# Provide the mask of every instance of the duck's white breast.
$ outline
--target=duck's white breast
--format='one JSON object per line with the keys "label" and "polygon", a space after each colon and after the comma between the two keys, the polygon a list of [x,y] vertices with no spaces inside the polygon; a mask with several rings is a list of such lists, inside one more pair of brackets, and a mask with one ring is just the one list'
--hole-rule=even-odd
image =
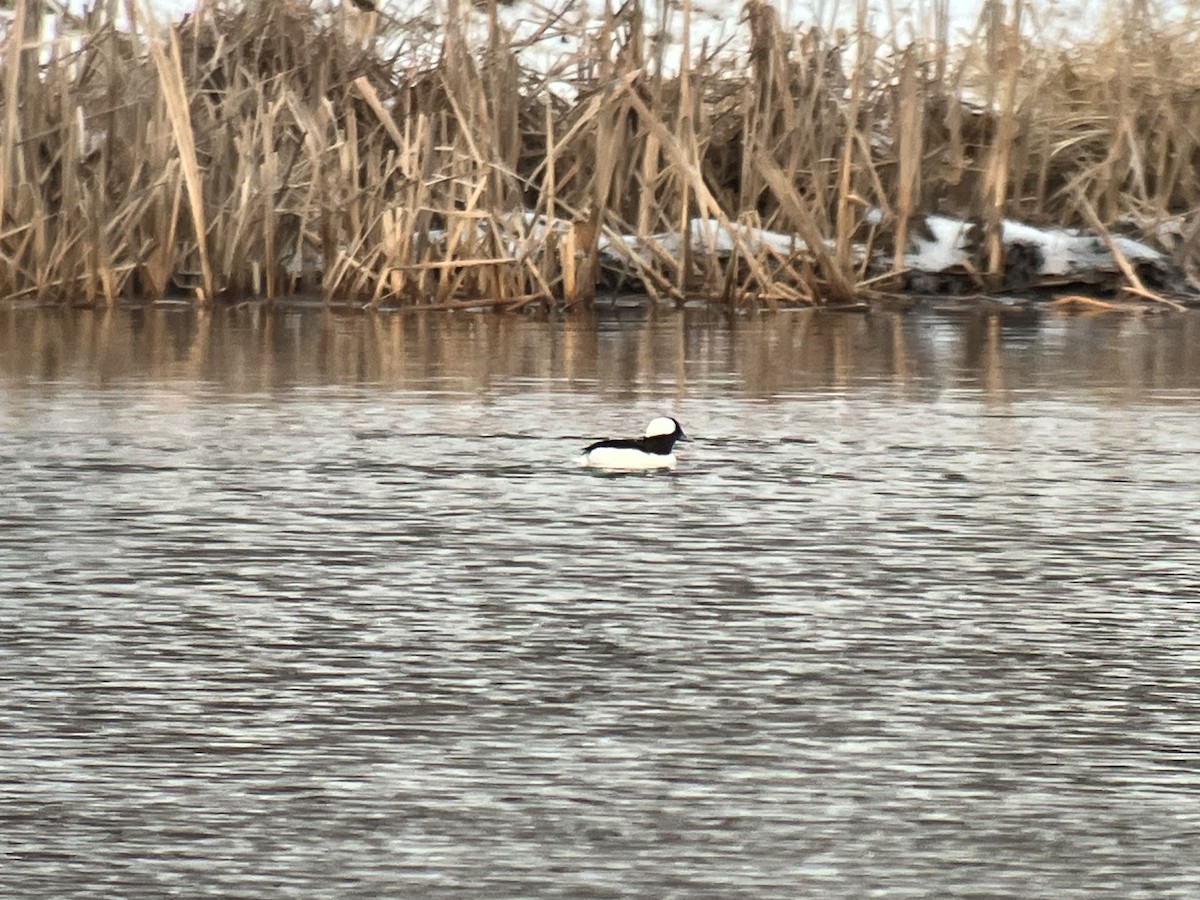
{"label": "duck's white breast", "polygon": [[581,465],[592,467],[619,470],[639,470],[665,468],[676,468],[676,458],[674,454],[654,454],[631,448],[609,447],[598,447],[580,456],[579,461]]}

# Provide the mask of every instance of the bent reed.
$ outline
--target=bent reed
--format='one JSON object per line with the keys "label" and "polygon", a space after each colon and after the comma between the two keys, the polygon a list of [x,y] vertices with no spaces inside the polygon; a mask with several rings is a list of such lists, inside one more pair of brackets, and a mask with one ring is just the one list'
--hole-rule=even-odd
{"label": "bent reed", "polygon": [[[1163,221],[1200,208],[1200,28],[1142,2],[1115,0],[1089,34],[1066,42],[1022,0],[989,0],[973,32],[951,38],[946,0],[938,0],[928,28],[905,20],[880,33],[862,2],[853,28],[786,30],[769,2],[749,0],[742,9],[745,46],[738,50],[689,39],[697,12],[682,0],[683,54],[673,59],[646,24],[665,21],[667,0],[626,0],[586,34],[562,8],[547,10],[541,36],[576,39],[579,49],[546,72],[525,66],[492,1],[449,0],[448,15],[396,17],[292,0],[200,1],[193,13],[166,29],[146,20],[135,3],[98,0],[81,17],[55,12],[45,0],[13,0],[0,60],[0,298],[90,305],[184,294],[198,301],[318,292],[326,298],[407,307],[566,305],[591,302],[597,290],[634,288],[657,298],[708,298],[731,304],[843,304],[902,283],[906,241],[923,213],[944,212],[977,222],[979,290],[999,289],[1005,262],[998,224],[1006,215],[1038,224],[1109,227],[1118,222],[1148,235]],[[797,235],[790,251],[745,239],[754,228]],[[709,219],[732,246],[702,239],[689,222]]]}

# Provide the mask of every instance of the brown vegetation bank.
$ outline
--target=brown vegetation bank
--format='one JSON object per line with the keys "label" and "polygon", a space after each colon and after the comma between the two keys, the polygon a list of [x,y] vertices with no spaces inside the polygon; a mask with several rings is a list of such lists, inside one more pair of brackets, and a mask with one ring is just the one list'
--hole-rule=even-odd
{"label": "brown vegetation bank", "polygon": [[[989,2],[973,31],[951,37],[944,0],[926,28],[903,22],[877,34],[865,5],[847,14],[857,25],[836,31],[785,28],[769,3],[751,0],[741,9],[741,43],[716,47],[693,37],[696,10],[674,0],[684,53],[669,54],[654,25],[666,21],[666,1],[616,3],[586,27],[563,8],[545,10],[539,40],[570,38],[575,50],[550,66],[529,66],[491,1],[450,0],[448,14],[395,15],[364,4],[327,7],[294,0],[206,3],[169,28],[146,20],[138,4],[105,0],[74,16],[45,0],[12,0],[4,13],[0,63],[0,299],[49,303],[105,304],[184,293],[200,302],[304,292],[365,304],[413,307],[568,305],[591,302],[598,291],[635,288],[657,298],[706,298],[733,305],[833,305],[930,284],[915,279],[934,214],[968,223],[935,273],[953,275],[953,290],[988,293],[1075,281],[1173,303],[1200,283],[1196,215],[1200,202],[1200,28],[1187,10],[1170,16],[1145,2],[1117,3],[1088,32],[1065,38],[1021,0]],[[1108,264],[1065,278],[1039,261],[1069,229],[1085,229]],[[1041,250],[1005,238],[1007,222],[1052,228]],[[1164,255],[1154,265],[1121,250],[1119,234],[1148,242]]]}

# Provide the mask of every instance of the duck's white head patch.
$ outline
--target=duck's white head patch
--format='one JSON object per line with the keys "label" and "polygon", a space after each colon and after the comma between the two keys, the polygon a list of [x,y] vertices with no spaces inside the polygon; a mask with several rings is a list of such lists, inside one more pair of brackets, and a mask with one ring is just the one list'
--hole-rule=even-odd
{"label": "duck's white head patch", "polygon": [[677,421],[670,417],[660,416],[651,420],[647,426],[644,436],[648,438],[675,434],[679,427]]}

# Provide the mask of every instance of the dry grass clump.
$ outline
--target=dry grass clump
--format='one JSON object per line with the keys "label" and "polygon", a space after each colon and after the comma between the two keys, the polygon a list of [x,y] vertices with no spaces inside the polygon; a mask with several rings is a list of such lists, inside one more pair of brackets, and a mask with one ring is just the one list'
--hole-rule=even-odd
{"label": "dry grass clump", "polygon": [[[765,0],[744,4],[748,47],[734,66],[726,49],[687,40],[691,5],[683,3],[687,63],[677,75],[643,26],[664,9],[627,0],[580,43],[580,52],[548,73],[525,68],[491,4],[484,38],[467,26],[468,4],[453,1],[445,21],[368,16],[349,7],[321,13],[301,0],[201,3],[194,14],[162,33],[130,4],[119,24],[112,4],[99,2],[77,22],[58,17],[55,34],[43,34],[41,0],[15,0],[0,59],[0,297],[90,304],[187,292],[200,299],[318,290],[327,297],[412,306],[588,302],[596,290],[624,280],[658,297],[708,296],[732,303],[838,303],[851,301],[876,283],[897,283],[906,242],[924,212],[950,212],[979,222],[978,282],[1002,288],[1005,259],[997,228],[1003,216],[1068,225],[1131,223],[1144,229],[1200,208],[1200,31],[1192,21],[1168,21],[1144,4],[1074,43],[1029,37],[1022,0],[991,3],[970,40],[949,42],[944,3],[932,35],[907,41],[872,32],[864,3],[854,30],[832,35],[815,28],[792,34]],[[797,236],[787,248],[754,239],[759,227]],[[551,13],[544,33],[569,29],[564,16]],[[865,225],[870,207],[883,210],[882,225]]]}

